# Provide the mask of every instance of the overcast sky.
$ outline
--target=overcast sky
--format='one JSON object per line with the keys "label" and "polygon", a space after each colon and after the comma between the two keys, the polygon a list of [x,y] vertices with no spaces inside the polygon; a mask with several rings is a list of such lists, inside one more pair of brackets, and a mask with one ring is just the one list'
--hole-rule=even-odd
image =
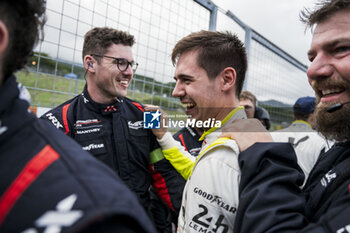
{"label": "overcast sky", "polygon": [[[98,26],[105,26],[107,22],[112,23],[108,25],[123,30],[130,30],[136,37],[138,42],[136,51],[139,64],[138,74],[153,78],[162,82],[168,82],[173,76],[173,67],[170,60],[165,57],[171,50],[177,39],[181,38],[180,34],[185,33],[183,36],[193,30],[205,29],[210,24],[206,21],[210,14],[204,9],[195,8],[198,12],[182,11],[177,16],[164,7],[161,17],[150,14],[150,12],[162,11],[161,6],[157,1],[150,0],[142,2],[138,0],[130,1],[121,0],[109,2],[116,7],[110,7],[107,12],[107,5],[97,1],[98,4],[90,4],[91,0],[72,0],[66,1],[48,0],[48,19],[45,36],[45,42],[39,47],[53,57],[69,61],[73,59],[77,63],[81,63],[81,50],[83,43],[83,35],[90,29],[91,25]],[[242,21],[270,41],[294,57],[305,65],[309,65],[306,54],[311,42],[311,34],[299,20],[299,13],[305,7],[310,7],[314,5],[315,0],[212,0],[220,9],[218,15],[217,30],[228,30],[236,33],[240,39],[244,41],[244,31],[228,17],[224,15],[227,10],[231,11]],[[313,95],[313,91],[309,85],[305,74],[276,55],[255,45],[250,50],[251,59],[248,71],[249,76],[246,88],[256,94],[260,100],[276,99],[286,103],[291,103],[300,95]],[[181,0],[176,0],[174,6],[181,4],[188,5],[195,4],[192,0],[188,0],[188,4]],[[186,21],[192,22],[192,16],[195,27],[190,23],[183,27]],[[170,5],[172,0],[163,1]],[[169,30],[175,30],[176,33],[169,33]],[[105,15],[109,15],[109,20],[106,20]],[[79,9],[77,2],[83,7]],[[73,20],[79,18],[79,23]],[[76,32],[81,36],[75,37]],[[63,18],[59,13],[63,11]],[[61,26],[64,30],[60,31]]]}
{"label": "overcast sky", "polygon": [[293,56],[306,65],[309,65],[306,54],[311,42],[311,34],[310,30],[305,31],[305,27],[299,20],[299,12],[305,7],[313,7],[316,0],[237,0],[212,0],[216,5],[225,10],[229,10],[232,12],[246,24],[275,44]]}

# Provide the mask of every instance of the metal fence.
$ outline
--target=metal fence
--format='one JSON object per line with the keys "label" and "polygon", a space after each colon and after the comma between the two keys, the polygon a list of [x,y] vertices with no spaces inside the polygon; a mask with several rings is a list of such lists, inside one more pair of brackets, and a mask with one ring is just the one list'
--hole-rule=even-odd
{"label": "metal fence", "polygon": [[291,106],[298,97],[314,94],[307,83],[306,74],[306,66],[302,64],[235,17],[233,13],[220,8],[208,0],[60,0],[47,0],[47,14],[48,20],[44,30],[45,38],[35,49],[35,54],[30,60],[27,71],[22,71],[17,74],[18,78],[31,92],[33,106],[52,108],[80,93],[85,84],[81,53],[83,44],[83,36],[90,29],[97,26],[106,26],[128,31],[136,37],[136,43],[133,49],[135,60],[140,64],[129,88],[128,96],[143,103],[150,103],[160,105],[166,109],[181,109],[179,101],[170,96],[174,85],[173,76],[174,68],[171,62],[170,55],[173,47],[178,40],[192,32],[206,29],[222,31],[227,30],[237,33],[240,39],[245,42],[247,48],[249,62],[248,71],[244,88],[254,93],[257,97],[261,106],[267,108],[273,121],[279,123],[286,121],[291,121]]}
{"label": "metal fence", "polygon": [[[296,59],[284,51],[236,17],[231,11],[226,11],[217,7],[212,9],[217,12],[212,15],[218,15],[215,30],[229,30],[237,33],[240,38],[245,42],[248,58],[248,71],[243,89],[251,91],[257,97],[259,105],[268,110],[273,124],[273,129],[279,128],[283,124],[287,125],[293,120],[292,115],[293,115],[292,106],[299,97],[306,96],[313,96],[314,93],[308,82],[306,74],[307,67]],[[205,2],[207,1],[197,0],[199,2]]]}

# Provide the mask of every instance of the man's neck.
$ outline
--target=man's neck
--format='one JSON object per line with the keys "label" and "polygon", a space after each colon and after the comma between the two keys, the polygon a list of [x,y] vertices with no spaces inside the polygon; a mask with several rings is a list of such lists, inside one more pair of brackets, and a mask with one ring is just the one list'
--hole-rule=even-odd
{"label": "man's neck", "polygon": [[116,97],[107,97],[96,87],[92,85],[87,85],[87,91],[91,99],[95,102],[101,104],[111,104],[115,102],[118,98]]}
{"label": "man's neck", "polygon": [[239,106],[234,106],[236,107],[228,107],[224,108],[219,112],[215,118],[215,120],[219,120],[222,121],[231,111],[237,107]]}
{"label": "man's neck", "polygon": [[[239,107],[238,103],[237,105],[233,105],[229,106],[221,107],[219,112],[213,117],[209,118],[211,119],[214,119],[214,121],[220,121],[222,122],[235,108]],[[211,128],[203,128],[204,131],[206,131],[210,129]],[[208,118],[207,120],[209,120]]]}
{"label": "man's neck", "polygon": [[222,121],[231,111],[240,106],[239,104],[239,100],[238,99],[231,96],[226,96],[226,99],[230,99],[230,101],[225,101],[226,103],[220,106],[220,110],[217,114],[214,119]]}

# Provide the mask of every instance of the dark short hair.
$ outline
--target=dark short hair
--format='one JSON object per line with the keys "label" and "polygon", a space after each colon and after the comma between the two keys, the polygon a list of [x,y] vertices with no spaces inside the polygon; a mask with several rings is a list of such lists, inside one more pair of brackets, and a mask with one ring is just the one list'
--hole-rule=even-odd
{"label": "dark short hair", "polygon": [[221,71],[227,67],[231,67],[234,68],[237,74],[236,81],[236,94],[239,98],[243,85],[247,68],[247,57],[245,48],[243,44],[236,35],[234,35],[229,32],[216,32],[203,30],[198,32],[192,33],[178,41],[172,52],[172,61],[175,66],[177,60],[183,53],[194,50],[198,50],[197,64],[204,69],[205,69],[209,78],[215,78]]}
{"label": "dark short hair", "polygon": [[[82,54],[82,58],[89,54],[99,54],[104,55],[107,51],[110,46],[114,44],[121,44],[127,46],[133,46],[135,42],[134,36],[126,32],[111,28],[107,27],[95,27],[86,33],[84,37],[84,42]],[[100,62],[99,58],[96,56],[97,61]]]}
{"label": "dark short hair", "polygon": [[304,23],[309,27],[311,27],[316,24],[321,23],[328,19],[329,17],[342,10],[350,6],[350,0],[319,0],[316,4],[314,9],[312,9],[304,8],[301,12],[299,16],[301,21]]}
{"label": "dark short hair", "polygon": [[33,47],[39,41],[40,32],[43,32],[43,27],[46,20],[45,14],[46,2],[45,0],[20,0],[16,1],[12,0],[0,0],[0,20],[3,21],[6,26],[9,33],[9,43],[4,55],[2,64],[4,77],[8,76],[14,72],[24,67],[28,60],[33,54]]}

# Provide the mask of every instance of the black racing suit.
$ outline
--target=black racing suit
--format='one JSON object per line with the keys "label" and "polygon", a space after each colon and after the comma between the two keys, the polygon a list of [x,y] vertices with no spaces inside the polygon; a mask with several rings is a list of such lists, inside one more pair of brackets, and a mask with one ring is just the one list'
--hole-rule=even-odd
{"label": "black racing suit", "polygon": [[239,154],[239,160],[242,173],[240,188],[240,201],[235,224],[235,232],[247,233],[276,232],[341,233],[350,232],[350,142],[337,144],[327,152],[321,155],[311,172],[303,190],[299,189],[298,185],[302,184],[301,170],[297,166],[294,150],[290,144],[282,143],[257,143]]}
{"label": "black racing suit", "polygon": [[49,122],[38,119],[28,111],[29,103],[25,98],[27,92],[17,84],[14,75],[6,79],[0,89],[0,211],[0,232],[111,232],[155,232],[151,222],[135,196],[123,183],[110,168],[95,159],[88,153],[82,150],[80,145],[53,127]]}
{"label": "black racing suit", "polygon": [[81,145],[84,150],[88,151],[115,171],[131,190],[135,192],[143,206],[153,217],[159,231],[164,231],[165,225],[163,225],[158,212],[150,213],[157,210],[151,206],[151,198],[149,189],[152,184],[158,194],[165,203],[172,209],[179,208],[181,201],[182,194],[178,191],[178,187],[183,185],[178,183],[176,177],[181,175],[169,171],[172,166],[163,156],[156,138],[151,131],[143,128],[143,106],[140,104],[127,98],[120,98],[114,103],[109,105],[101,104],[94,102],[89,95],[85,86],[83,93],[53,109],[41,117],[48,120],[58,128],[74,139]]}
{"label": "black racing suit", "polygon": [[[197,157],[201,148],[201,144],[202,144],[199,140],[200,136],[193,128],[189,127],[184,127],[186,128],[183,128],[173,135],[173,138],[181,143],[185,150],[189,152],[193,157]],[[166,221],[170,224],[174,224],[176,228],[177,224],[178,217],[180,210],[180,206],[178,205],[175,209],[171,210],[168,209],[170,208],[165,208],[161,205],[155,203],[154,208],[162,209],[168,216],[168,221]],[[186,183],[186,180],[180,175],[176,175],[178,174],[175,168],[174,168],[170,165],[167,170],[169,174],[174,174],[174,176],[176,180],[177,186],[177,191],[182,194],[181,195],[180,203],[181,203],[183,190]]]}
{"label": "black racing suit", "polygon": [[180,142],[187,152],[188,151],[193,157],[197,157],[198,156],[201,149],[202,143],[203,142],[199,141],[200,137],[201,137],[195,129],[191,127],[185,127],[183,128],[173,135],[174,139]]}

